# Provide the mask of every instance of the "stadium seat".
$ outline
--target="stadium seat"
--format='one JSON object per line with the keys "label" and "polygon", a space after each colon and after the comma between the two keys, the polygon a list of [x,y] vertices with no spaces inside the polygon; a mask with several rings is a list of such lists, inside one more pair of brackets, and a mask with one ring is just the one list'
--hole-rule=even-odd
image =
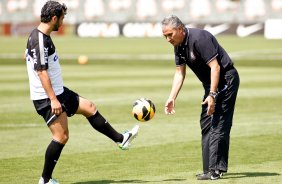
{"label": "stadium seat", "polygon": [[28,3],[27,0],[8,0],[7,5],[6,3],[8,12],[12,12],[10,13],[17,11],[23,10],[27,8]]}
{"label": "stadium seat", "polygon": [[185,6],[185,1],[183,0],[162,0],[162,9],[165,11],[170,12],[170,11],[183,9]]}
{"label": "stadium seat", "polygon": [[33,13],[35,17],[35,18],[40,17],[41,11],[42,6],[45,4],[46,0],[34,0],[33,7]]}
{"label": "stadium seat", "polygon": [[101,0],[86,0],[84,6],[84,11],[85,9],[84,13],[85,17],[87,20],[91,20],[92,18],[96,18],[104,15],[105,11],[104,6],[104,2]]}
{"label": "stadium seat", "polygon": [[253,20],[259,17],[261,17],[265,16],[266,11],[265,2],[264,0],[255,0],[257,1],[251,0],[245,0],[243,6],[244,4],[244,9],[245,17],[249,20]]}
{"label": "stadium seat", "polygon": [[110,10],[113,11],[118,11],[127,10],[132,4],[131,0],[110,0],[108,5],[109,5]]}
{"label": "stadium seat", "polygon": [[239,3],[238,1],[236,2],[228,0],[216,0],[215,6],[218,13],[219,11],[219,13],[223,12],[236,11],[239,6],[240,1]]}
{"label": "stadium seat", "polygon": [[155,0],[145,0],[147,1],[141,0],[137,0],[136,5],[136,14],[138,18],[143,19],[147,18],[148,17],[152,17],[157,15],[157,4]]}
{"label": "stadium seat", "polygon": [[196,19],[209,16],[211,12],[211,8],[210,1],[208,0],[191,0],[190,5],[190,15],[194,18]]}
{"label": "stadium seat", "polygon": [[271,3],[271,7],[274,12],[278,12],[282,13],[282,0],[272,0]]}

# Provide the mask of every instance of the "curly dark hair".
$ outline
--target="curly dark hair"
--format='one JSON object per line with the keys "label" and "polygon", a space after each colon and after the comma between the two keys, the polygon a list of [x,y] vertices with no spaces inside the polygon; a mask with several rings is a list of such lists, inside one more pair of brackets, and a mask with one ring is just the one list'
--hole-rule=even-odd
{"label": "curly dark hair", "polygon": [[51,19],[53,16],[57,16],[59,19],[63,14],[66,15],[67,13],[67,8],[65,4],[60,4],[59,2],[50,0],[45,3],[46,4],[42,7],[41,12],[41,22],[47,23],[51,21]]}

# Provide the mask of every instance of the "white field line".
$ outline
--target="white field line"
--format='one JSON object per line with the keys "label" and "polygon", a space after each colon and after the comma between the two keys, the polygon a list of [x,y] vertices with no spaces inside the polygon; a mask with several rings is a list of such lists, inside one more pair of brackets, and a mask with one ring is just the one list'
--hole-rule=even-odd
{"label": "white field line", "polygon": [[[174,55],[172,54],[112,54],[108,53],[110,54],[87,54],[88,58],[91,60],[174,60]],[[282,49],[266,49],[262,50],[255,50],[241,51],[229,52],[230,57],[233,59],[246,59],[265,60],[269,59],[276,60],[282,60]],[[7,53],[3,53],[1,54],[0,55],[0,59],[23,59],[23,55],[22,54],[14,53],[9,54]],[[82,54],[62,54],[61,53],[60,58],[65,59],[76,59]]]}

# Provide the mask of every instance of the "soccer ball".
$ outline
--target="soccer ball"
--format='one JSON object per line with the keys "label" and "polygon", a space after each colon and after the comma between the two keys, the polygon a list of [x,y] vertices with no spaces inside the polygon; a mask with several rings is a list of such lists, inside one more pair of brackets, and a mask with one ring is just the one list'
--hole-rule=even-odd
{"label": "soccer ball", "polygon": [[132,112],[133,116],[139,121],[143,122],[151,120],[154,117],[156,109],[155,110],[155,105],[153,104],[151,100],[144,98],[140,98],[133,103],[133,107]]}
{"label": "soccer ball", "polygon": [[78,63],[82,65],[84,65],[88,63],[88,57],[84,55],[82,55],[78,57]]}

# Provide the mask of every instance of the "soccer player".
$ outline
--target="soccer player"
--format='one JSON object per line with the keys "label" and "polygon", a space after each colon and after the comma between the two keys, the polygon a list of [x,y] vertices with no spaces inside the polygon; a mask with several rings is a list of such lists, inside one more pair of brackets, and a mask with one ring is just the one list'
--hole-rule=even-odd
{"label": "soccer player", "polygon": [[26,54],[26,61],[30,87],[30,97],[38,114],[43,117],[52,134],[52,139],[46,150],[45,159],[42,175],[39,181],[39,184],[57,184],[58,182],[52,178],[52,174],[64,146],[67,142],[69,137],[68,122],[68,118],[76,114],[81,114],[86,117],[93,128],[111,139],[123,150],[127,150],[131,142],[137,135],[139,127],[138,125],[134,126],[132,130],[122,134],[117,132],[103,116],[98,111],[94,103],[80,96],[76,93],[64,86],[60,66],[60,61],[50,35],[52,31],[57,31],[62,24],[67,11],[65,4],[61,4],[55,1],[47,1],[41,10],[41,22],[37,28],[32,31],[27,41]]}
{"label": "soccer player", "polygon": [[175,102],[184,81],[186,73],[186,64],[191,69],[202,83],[204,90],[204,94],[202,104],[202,109],[200,117],[200,122],[202,138],[202,147],[203,173],[197,175],[198,180],[220,179],[222,173],[227,172],[228,166],[229,142],[235,104],[240,81],[239,76],[230,58],[224,49],[219,44],[214,36],[207,31],[194,28],[187,28],[177,16],[171,15],[163,19],[162,24],[162,29],[165,39],[174,46],[176,69],[170,94],[165,104],[165,114],[175,114]]}

